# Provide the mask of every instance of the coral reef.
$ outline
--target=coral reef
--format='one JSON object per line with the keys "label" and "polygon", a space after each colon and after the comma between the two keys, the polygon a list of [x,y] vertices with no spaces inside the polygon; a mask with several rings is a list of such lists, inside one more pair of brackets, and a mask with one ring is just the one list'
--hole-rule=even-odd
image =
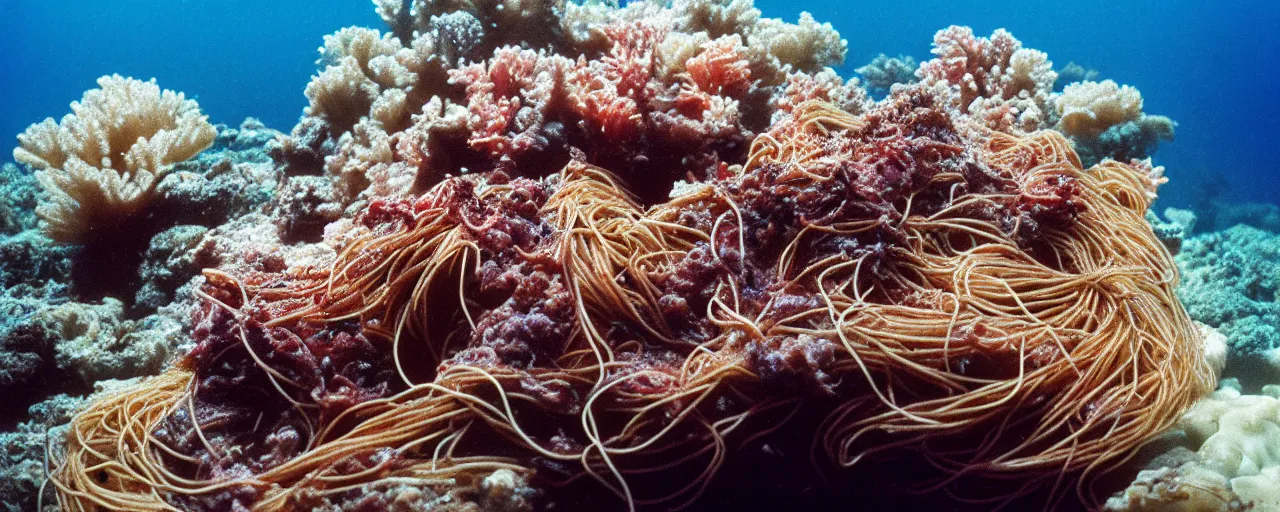
{"label": "coral reef", "polygon": [[124,319],[124,304],[114,298],[107,298],[95,305],[72,302],[42,310],[36,317],[47,334],[56,340],[54,344],[58,366],[72,369],[87,385],[102,380],[156,374],[183,337],[181,323],[160,315],[151,315],[141,322]]}
{"label": "coral reef", "polygon": [[54,342],[32,318],[35,313],[53,305],[59,304],[66,300],[65,287],[56,282],[48,282],[42,286],[24,285],[6,288],[0,298],[0,390],[7,398],[0,406],[0,415],[7,417],[18,414],[57,382],[63,379],[54,359]]}
{"label": "coral reef", "polygon": [[195,158],[175,165],[157,184],[157,196],[147,215],[158,220],[143,228],[151,236],[179,225],[197,225],[211,228],[227,222],[231,218],[261,209],[275,198],[281,179],[274,162],[264,148],[281,136],[280,132],[267,128],[251,117],[235,128],[217,124],[217,136],[211,146]]}
{"label": "coral reef", "polygon": [[776,116],[805,99],[824,97],[857,112],[865,105],[865,95],[855,81],[845,82],[825,67],[842,63],[846,46],[829,24],[819,24],[806,12],[795,25],[764,17],[747,1],[687,0],[665,5],[638,2],[623,8],[536,1],[482,2],[378,2],[378,10],[391,27],[391,34],[353,26],[326,38],[320,63],[326,66],[306,88],[310,104],[304,118],[275,150],[278,159],[298,174],[327,174],[335,178],[334,197],[347,206],[360,199],[420,194],[449,175],[494,171],[546,174],[565,165],[575,152],[583,152],[590,163],[610,168],[625,179],[660,183],[714,174],[720,162],[742,160],[748,141]]}
{"label": "coral reef", "polygon": [[[66,395],[59,395],[31,406],[28,420],[18,425],[15,431],[0,433],[0,508],[10,512],[38,510],[36,497],[44,482],[47,474],[47,447],[67,432],[66,427],[75,412],[89,400],[85,397],[74,397]],[[46,494],[44,504],[55,504],[51,493]]]}
{"label": "coral reef", "polygon": [[1220,389],[1194,406],[1178,423],[1175,430],[1164,437],[1174,447],[1154,460],[1154,468],[1143,471],[1131,486],[1106,502],[1105,509],[1115,511],[1280,510],[1280,426],[1280,386],[1267,386],[1260,395],[1243,395],[1238,384],[1227,380]]}
{"label": "coral reef", "polygon": [[[85,404],[136,383],[136,379],[124,380],[105,380],[97,382],[86,397],[59,394],[30,406],[26,420],[22,422],[13,430],[0,433],[0,510],[11,512],[38,510],[42,512],[51,512],[59,509],[53,495],[53,486],[45,483],[56,461],[50,458],[55,456],[67,433],[69,424],[73,417]],[[38,497],[41,489],[45,489],[43,495]],[[43,501],[43,510],[37,506]]]}
{"label": "coral reef", "polygon": [[[1172,430],[1150,444],[1147,455],[1138,458],[1146,464],[1133,483],[1105,503],[1108,510],[1154,511],[1159,510],[1272,510],[1280,508],[1280,472],[1276,436],[1280,434],[1278,350],[1276,292],[1280,270],[1275,265],[1278,236],[1243,224],[1221,231],[1212,231],[1185,238],[1177,260],[1183,279],[1178,291],[1191,316],[1221,329],[1201,325],[1207,344],[1222,343],[1223,380],[1218,391],[1197,403]],[[1170,220],[1154,225],[1157,232],[1177,233],[1177,240],[1199,224],[1193,213],[1169,208],[1164,215]],[[1268,211],[1264,208],[1245,208],[1249,211]]]}
{"label": "coral reef", "polygon": [[202,268],[196,262],[193,250],[203,239],[209,229],[202,226],[178,225],[156,235],[148,248],[139,272],[142,283],[137,292],[134,302],[136,307],[147,310],[155,310],[174,301],[176,290],[198,274]]}
{"label": "coral reef", "polygon": [[[1193,236],[1196,215],[1183,211],[1148,212],[1164,170],[1145,157],[1173,135],[1173,121],[1144,113],[1140,94],[1072,64],[1062,70],[1002,29],[985,38],[957,25],[938,32],[928,62],[883,55],[858,70],[878,101],[855,79],[838,75],[848,45],[831,26],[804,12],[794,24],[766,17],[748,0],[612,2],[548,0],[374,0],[387,30],[349,26],[324,38],[300,120],[286,136],[250,118],[236,128],[209,124],[195,103],[152,82],[104,76],[59,124],[47,119],[21,135],[16,165],[0,173],[0,366],[3,424],[0,503],[31,510],[45,473],[61,507],[141,510],[487,510],[677,508],[779,494],[779,509],[803,493],[890,509],[902,498],[1050,508],[1063,503],[1097,506],[1109,473],[1144,455],[1142,444],[1182,442],[1107,504],[1120,510],[1175,504],[1256,504],[1276,474],[1274,457],[1258,451],[1276,404],[1238,389],[1275,394],[1267,374],[1198,402],[1219,378],[1280,361],[1272,333],[1277,272],[1267,266],[1272,242],[1256,232]],[[855,485],[813,486],[819,475]]]}
{"label": "coral reef", "polygon": [[[420,485],[419,499],[494,500],[525,509],[542,496],[520,490],[530,485],[575,506],[599,506],[610,493],[628,504],[686,504],[700,496],[729,455],[724,444],[765,435],[790,416],[826,410],[806,425],[828,465],[847,467],[886,455],[920,457],[939,470],[934,478],[993,484],[1016,477],[1004,498],[1019,499],[1029,488],[1046,489],[1065,471],[1087,481],[1175,422],[1213,378],[1196,331],[1172,294],[1173,262],[1143,219],[1155,184],[1146,168],[1112,162],[1084,171],[1063,137],[1052,132],[970,139],[932,88],[909,86],[856,116],[827,103],[803,102],[756,140],[743,162],[670,191],[668,200],[643,209],[625,178],[588,162],[581,152],[558,172],[540,175],[501,169],[445,178],[417,198],[371,200],[338,238],[345,241],[336,259],[321,265],[206,271],[192,352],[165,374],[97,403],[75,420],[55,481],[66,503],[92,498],[122,508],[349,508],[384,495],[378,485]],[[140,458],[119,449],[121,437],[145,436],[168,448]],[[539,54],[500,50],[501,73],[525,54],[536,70]],[[89,467],[104,467],[105,478],[87,475]],[[493,76],[494,63],[473,73]]]}
{"label": "coral reef", "polygon": [[[278,188],[291,182],[281,175],[265,147],[281,135],[249,118],[236,129],[218,125],[209,149],[195,158],[162,167],[144,206],[108,239],[84,238],[78,246],[52,241],[35,216],[37,205],[49,197],[33,174],[7,164],[0,174],[0,185],[6,190],[0,208],[4,228],[0,236],[0,392],[7,397],[0,408],[7,457],[0,500],[15,511],[35,508],[35,491],[44,477],[44,430],[54,424],[42,417],[43,400],[83,403],[83,396],[110,379],[156,374],[173,358],[189,350],[195,287],[203,280],[199,270],[224,264],[230,267],[253,258],[252,248],[235,244],[235,229],[269,233],[271,247],[261,247],[261,254],[294,254],[281,239],[284,224],[297,224],[288,217],[300,213],[284,209],[274,217],[249,212],[275,209]],[[107,289],[93,285],[111,278],[123,284]],[[236,252],[234,257],[212,253],[219,248]],[[67,423],[70,412],[64,413],[55,423]],[[235,219],[235,227],[216,229]],[[245,223],[250,218],[262,225]]]}
{"label": "coral reef", "polygon": [[38,221],[35,211],[39,192],[38,182],[34,178],[20,170],[18,166],[11,163],[4,163],[0,168],[0,188],[6,192],[0,199],[0,234],[13,234],[24,230],[36,228]]}
{"label": "coral reef", "polygon": [[1177,255],[1180,251],[1184,240],[1190,237],[1194,231],[1197,224],[1198,218],[1194,211],[1176,208],[1165,208],[1163,215],[1163,219],[1152,211],[1148,211],[1146,217],[1157,237],[1162,241],[1172,254]]}
{"label": "coral reef", "polygon": [[936,33],[932,59],[921,64],[916,74],[923,84],[947,88],[952,107],[974,119],[981,128],[1012,133],[1022,133],[1052,128],[1070,137],[1083,165],[1091,166],[1108,158],[1124,162],[1143,159],[1156,150],[1159,143],[1173,138],[1175,123],[1168,117],[1143,114],[1141,94],[1132,86],[1120,86],[1110,80],[1095,82],[1087,80],[1064,85],[1044,52],[1026,48],[1008,32],[1002,29],[995,31],[989,38],[977,37],[969,27],[953,26]]}

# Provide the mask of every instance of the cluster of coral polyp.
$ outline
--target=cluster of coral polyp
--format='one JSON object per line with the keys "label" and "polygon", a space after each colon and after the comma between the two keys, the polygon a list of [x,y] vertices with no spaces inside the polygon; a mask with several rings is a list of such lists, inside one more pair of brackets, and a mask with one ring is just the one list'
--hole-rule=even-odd
{"label": "cluster of coral polyp", "polygon": [[525,510],[564,487],[613,492],[619,505],[677,507],[694,502],[741,447],[767,434],[801,438],[819,465],[844,466],[908,454],[921,460],[920,483],[960,493],[957,482],[987,482],[1006,497],[1088,491],[1090,480],[1127,459],[1145,441],[1169,427],[1213,383],[1193,326],[1172,292],[1176,273],[1169,255],[1142,219],[1155,187],[1151,168],[1108,161],[1085,171],[1064,137],[1048,130],[1017,136],[971,129],[934,89],[909,85],[856,116],[820,102],[803,102],[753,141],[742,166],[728,166],[671,190],[670,199],[645,206],[625,180],[578,153],[559,171],[544,175],[492,171],[445,178],[417,197],[371,200],[359,214],[332,266],[239,276],[208,272],[194,351],[167,374],[100,402],[78,417],[53,481],[63,504],[128,509],[364,510],[430,506]]}

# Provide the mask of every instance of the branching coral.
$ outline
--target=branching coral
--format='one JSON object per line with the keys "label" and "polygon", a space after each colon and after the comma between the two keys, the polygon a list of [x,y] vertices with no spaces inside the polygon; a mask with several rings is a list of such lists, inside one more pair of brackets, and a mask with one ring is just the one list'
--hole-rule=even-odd
{"label": "branching coral", "polygon": [[846,44],[832,28],[804,13],[796,25],[762,17],[749,1],[691,0],[670,3],[638,2],[622,8],[602,3],[573,4],[554,1],[499,2],[485,0],[461,2],[375,1],[392,34],[352,27],[326,38],[320,63],[326,67],[307,88],[311,104],[290,138],[281,141],[277,155],[297,173],[320,173],[320,166],[339,179],[338,193],[348,205],[361,199],[419,194],[448,175],[499,170],[548,175],[562,167],[576,150],[586,154],[588,163],[607,167],[624,178],[666,182],[715,173],[722,161],[741,161],[748,140],[802,99],[823,98],[859,110],[866,97],[856,81],[844,82],[825,67],[842,62]]}
{"label": "branching coral", "polygon": [[[1137,89],[1107,80],[1101,82],[1085,81],[1066,85],[1060,94],[1054,91],[1062,82],[1044,52],[1026,48],[1007,31],[999,29],[988,38],[976,37],[969,27],[953,26],[936,33],[933,51],[935,58],[921,64],[915,75],[925,84],[944,88],[950,92],[952,107],[971,118],[978,128],[1009,133],[1025,133],[1053,127],[1070,137],[1083,163],[1088,167],[1107,158],[1123,162],[1145,158],[1163,141],[1172,139],[1175,123],[1167,117],[1142,114],[1142,98]],[[1094,77],[1077,66],[1069,67],[1071,75]]]}
{"label": "branching coral", "polygon": [[921,64],[916,73],[924,84],[937,84],[945,86],[950,90],[955,107],[980,120],[985,125],[995,130],[1008,131],[1015,128],[1027,132],[1041,128],[1048,123],[1053,86],[1058,76],[1044,52],[1026,48],[1006,30],[999,29],[988,38],[976,37],[969,27],[953,26],[935,34],[933,53],[937,57]]}
{"label": "branching coral", "polygon": [[211,144],[216,134],[195,102],[169,90],[161,91],[154,81],[144,82],[115,75],[98,78],[99,89],[87,91],[81,101],[72,103],[72,112],[56,123],[51,118],[32,126],[19,137],[20,147],[14,151],[14,159],[37,169],[37,178],[51,197],[37,209],[51,238],[70,243],[81,242],[99,232],[109,233],[139,211],[151,200],[156,184],[172,164],[191,158]]}
{"label": "branching coral", "polygon": [[[646,208],[636,197],[647,188],[574,155],[558,174],[527,177],[501,170],[444,178],[415,198],[375,199],[363,209],[335,263],[271,273],[208,273],[193,352],[166,375],[96,403],[77,417],[53,480],[63,505],[152,510],[351,506],[396,486],[469,504],[496,497],[521,509],[532,505],[524,482],[542,489],[603,489],[631,506],[681,506],[696,500],[740,445],[784,426],[813,441],[816,458],[844,468],[889,455],[921,457],[934,467],[932,486],[958,492],[958,481],[1010,482],[1000,500],[1077,481],[1087,500],[1090,480],[1126,459],[1138,445],[1170,426],[1212,382],[1196,330],[1172,293],[1176,274],[1170,256],[1143,220],[1154,186],[1145,170],[1111,161],[1085,171],[1065,139],[1053,132],[973,138],[930,87],[906,87],[857,116],[821,102],[803,103],[753,142],[742,166],[726,166]],[[608,82],[618,97],[633,98],[650,68],[620,69],[603,60],[595,66],[624,78]],[[493,77],[530,75],[477,67],[499,88],[521,82]]]}

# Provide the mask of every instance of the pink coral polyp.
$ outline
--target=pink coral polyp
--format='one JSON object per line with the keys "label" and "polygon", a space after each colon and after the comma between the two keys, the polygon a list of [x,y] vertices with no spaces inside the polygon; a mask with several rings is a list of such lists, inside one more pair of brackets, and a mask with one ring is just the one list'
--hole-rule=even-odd
{"label": "pink coral polyp", "polygon": [[734,97],[741,97],[749,91],[752,85],[750,63],[745,55],[746,48],[742,44],[740,38],[736,36],[724,36],[703,45],[703,51],[686,61],[686,69],[690,77],[700,90],[713,94]]}

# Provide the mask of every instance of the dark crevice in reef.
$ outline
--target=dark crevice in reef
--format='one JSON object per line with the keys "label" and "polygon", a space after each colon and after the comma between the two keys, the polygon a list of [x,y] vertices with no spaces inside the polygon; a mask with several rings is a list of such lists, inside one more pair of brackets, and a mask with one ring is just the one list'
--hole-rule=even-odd
{"label": "dark crevice in reef", "polygon": [[120,230],[87,243],[76,251],[72,259],[71,292],[79,302],[97,302],[106,297],[115,297],[131,306],[134,294],[139,285],[138,270],[142,262],[149,240],[154,233],[138,231]]}
{"label": "dark crevice in reef", "polygon": [[137,319],[151,312],[134,308],[135,295],[142,285],[140,270],[153,237],[175,224],[176,217],[165,211],[150,211],[141,213],[122,222],[120,227],[105,227],[92,230],[81,246],[74,248],[71,259],[70,292],[77,302],[96,303],[107,297],[116,298],[124,303],[130,319]]}
{"label": "dark crevice in reef", "polygon": [[[1076,496],[1075,482],[1066,480],[1052,497],[1046,488],[1027,494],[1017,481],[1003,482],[959,480],[937,490],[929,489],[926,482],[941,482],[942,475],[930,469],[929,462],[905,450],[895,456],[864,460],[852,468],[834,467],[820,446],[815,452],[813,435],[796,435],[802,432],[814,432],[837,404],[829,400],[813,399],[785,423],[781,420],[789,410],[762,422],[777,430],[744,444],[728,442],[726,458],[712,482],[683,512],[711,512],[725,510],[782,510],[794,512],[820,512],[848,510],[905,511],[909,510],[962,511],[991,510],[1051,510],[1069,512],[1089,510]],[[546,485],[536,504],[536,510],[571,512],[582,510],[620,510],[617,498],[590,479],[581,479],[564,486],[549,482],[573,475],[573,467],[560,462],[537,460],[538,472]],[[630,480],[631,490],[638,495],[650,487],[667,489],[698,480],[708,458],[670,472]],[[982,503],[966,503],[953,500],[951,492],[972,496],[981,493],[991,501]]]}
{"label": "dark crevice in reef", "polygon": [[[15,328],[0,340],[0,352],[3,352],[4,375],[0,377],[0,389],[3,389],[4,399],[0,399],[0,431],[10,431],[18,424],[29,419],[28,408],[59,393],[82,395],[92,391],[91,387],[72,377],[67,371],[58,368],[55,362],[54,343],[50,334],[38,325],[26,324]],[[20,373],[24,378],[15,381],[13,373]]]}

